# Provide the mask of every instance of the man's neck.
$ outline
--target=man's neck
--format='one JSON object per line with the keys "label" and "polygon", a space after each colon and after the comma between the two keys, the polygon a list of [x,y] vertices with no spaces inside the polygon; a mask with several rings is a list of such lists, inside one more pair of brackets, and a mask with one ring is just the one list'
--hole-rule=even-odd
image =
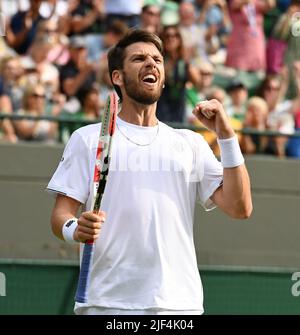
{"label": "man's neck", "polygon": [[156,116],[156,103],[155,103],[151,105],[143,105],[132,101],[128,101],[127,99],[122,102],[122,107],[120,112],[118,115],[121,119],[129,123],[130,123],[141,126],[149,127],[156,126],[158,122],[158,120]]}

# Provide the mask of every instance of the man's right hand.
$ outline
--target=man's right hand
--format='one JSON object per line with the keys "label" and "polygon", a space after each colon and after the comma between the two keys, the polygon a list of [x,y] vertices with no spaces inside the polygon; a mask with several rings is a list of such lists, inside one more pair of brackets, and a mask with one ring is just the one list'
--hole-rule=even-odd
{"label": "man's right hand", "polygon": [[102,225],[105,221],[106,214],[104,211],[100,211],[97,215],[91,211],[87,212],[83,212],[79,218],[78,221],[78,226],[75,231],[74,234],[74,239],[79,242],[85,243],[87,241],[91,241],[95,242],[98,237],[99,237],[102,226]]}

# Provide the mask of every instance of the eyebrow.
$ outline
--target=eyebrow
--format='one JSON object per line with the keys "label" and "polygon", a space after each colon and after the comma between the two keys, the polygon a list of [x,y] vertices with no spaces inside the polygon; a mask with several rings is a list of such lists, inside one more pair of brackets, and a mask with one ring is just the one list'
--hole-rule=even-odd
{"label": "eyebrow", "polygon": [[148,53],[138,52],[133,54],[132,54],[129,59],[130,60],[132,60],[137,57],[146,57],[148,55],[153,58],[158,58],[163,59],[163,57],[160,53],[154,54],[152,54],[152,55]]}

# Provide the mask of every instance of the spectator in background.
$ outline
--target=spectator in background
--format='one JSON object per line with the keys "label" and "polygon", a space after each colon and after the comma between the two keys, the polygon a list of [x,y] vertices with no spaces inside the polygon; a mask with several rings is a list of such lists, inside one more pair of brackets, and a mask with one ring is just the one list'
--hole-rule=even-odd
{"label": "spectator in background", "polygon": [[[18,139],[15,133],[11,120],[7,119],[9,118],[5,118],[0,120],[0,140],[3,140],[8,142],[15,143],[19,140]],[[1,101],[1,97],[0,99]]]}
{"label": "spectator in background", "polygon": [[235,69],[245,71],[266,71],[266,52],[265,39],[263,27],[263,14],[268,10],[274,6],[274,0],[231,0],[229,3],[229,7],[232,24],[232,32],[229,38],[227,46],[227,54],[226,65]]}
{"label": "spectator in background", "polygon": [[232,118],[235,119],[239,120],[242,122],[244,120],[247,106],[246,107],[248,96],[248,91],[246,87],[240,80],[236,79],[234,79],[226,89],[230,97],[230,103],[226,110],[228,115]]}
{"label": "spectator in background", "polygon": [[100,92],[100,100],[102,101],[106,101],[107,98],[110,93],[114,91],[114,90],[110,77],[107,58],[103,58],[100,62],[100,65],[98,71],[98,75],[97,80],[99,83],[101,87]]}
{"label": "spectator in background", "polygon": [[125,0],[105,0],[106,25],[109,26],[113,21],[118,20],[125,22],[127,26],[131,28],[140,26],[140,17],[142,5],[142,0],[129,0],[131,1]]}
{"label": "spectator in background", "polygon": [[[48,142],[54,142],[57,138],[57,134],[58,126],[57,122],[52,122],[45,120],[37,120],[23,119],[21,120],[14,121],[14,126],[19,139],[24,140],[30,140]],[[36,116],[36,117],[45,115],[49,114],[55,116],[59,115],[60,109],[55,106],[47,111],[45,90],[41,84],[38,84],[33,86],[29,86],[25,91],[22,109],[18,111],[19,116],[20,115]]]}
{"label": "spectator in background", "polygon": [[214,76],[214,67],[211,63],[207,62],[199,62],[197,66],[198,70],[199,68],[200,80],[198,90],[200,94],[199,98],[201,99],[205,99],[213,84]]}
{"label": "spectator in background", "polygon": [[[8,56],[2,60],[0,70],[0,113],[9,114],[13,113],[13,108],[18,106],[18,97],[17,93],[18,87],[15,82],[19,79],[21,73],[20,69],[20,63],[18,57]],[[17,137],[14,130],[11,120],[7,118],[3,119],[0,119],[0,139],[3,140],[14,143],[17,142]]]}
{"label": "spectator in background", "polygon": [[16,111],[21,108],[22,104],[23,92],[23,88],[20,82],[20,79],[23,73],[23,69],[20,60],[19,56],[8,56],[3,58],[1,62],[0,73],[0,111],[7,113],[11,113]]}
{"label": "spectator in background", "polygon": [[[295,129],[296,131],[300,131],[300,61],[296,61],[298,62],[294,62],[294,73],[295,81],[297,89],[297,95],[293,102],[292,108],[293,116],[294,114]],[[287,156],[292,157],[299,159],[300,157],[300,137],[290,137],[287,144],[286,151]]]}
{"label": "spectator in background", "polygon": [[79,121],[82,120],[99,121],[102,113],[102,109],[104,108],[104,103],[99,98],[100,94],[99,87],[95,85],[85,92],[82,99],[81,105],[81,109],[77,112],[72,114],[68,113],[61,113],[61,115],[70,118],[74,120],[78,120],[78,123],[71,123],[66,124],[62,123],[60,125],[60,129],[62,137],[62,143],[66,143],[74,131],[84,125]]}
{"label": "spectator in background", "polygon": [[199,23],[205,26],[206,30],[207,52],[209,56],[210,61],[214,63],[219,63],[224,64],[225,60],[226,50],[224,53],[224,48],[226,47],[229,34],[232,26],[228,7],[226,0],[199,0],[195,2],[199,13]]}
{"label": "spectator in background", "polygon": [[52,64],[48,60],[48,54],[55,44],[54,40],[49,39],[47,35],[39,35],[34,41],[30,49],[25,61],[33,63],[33,67],[36,69],[37,81],[44,86],[46,94],[47,100],[51,99],[52,95],[58,91],[59,87],[59,73],[57,68]]}
{"label": "spectator in background", "polygon": [[197,21],[195,8],[193,3],[187,2],[182,2],[179,7],[180,22],[179,26],[186,54],[186,59],[191,61],[199,58],[202,60],[207,60],[206,35],[205,25],[200,25]]}
{"label": "spectator in background", "polygon": [[168,26],[163,28],[162,38],[165,54],[164,53],[165,69],[165,87],[157,105],[157,114],[159,119],[164,122],[184,122],[186,115],[186,104],[185,100],[186,88],[186,83],[189,81],[197,87],[199,83],[199,75],[197,69],[185,59],[185,52],[183,43],[179,28],[178,26]]}
{"label": "spectator in background", "polygon": [[[284,99],[286,93],[288,82],[288,72],[286,67],[281,76],[275,75],[270,75],[266,77],[261,86],[260,91],[260,95],[267,102],[269,110],[267,121],[267,128],[274,131],[277,131],[283,134],[290,134],[294,132],[294,121],[292,113],[292,101]],[[284,157],[285,155],[286,144],[288,139],[286,136],[277,136],[269,139],[268,145],[265,151],[270,154],[274,154],[280,157]]]}
{"label": "spectator in background", "polygon": [[7,26],[6,34],[6,38],[8,45],[15,49],[17,53],[21,54],[25,54],[31,45],[35,37],[38,23],[43,19],[39,12],[42,0],[29,0],[30,8],[26,11],[18,11],[11,19]]}
{"label": "spectator in background", "polygon": [[186,86],[187,90],[186,91],[187,102],[188,108],[187,119],[189,122],[194,120],[194,116],[192,113],[193,108],[195,107],[197,103],[203,100],[207,100],[207,94],[211,93],[211,89],[213,84],[214,74],[214,68],[212,64],[208,62],[202,61],[197,61],[196,64],[196,69],[198,73],[198,81],[197,86],[193,85],[189,82]]}
{"label": "spectator in background", "polygon": [[297,82],[296,84],[294,73],[294,64],[296,61],[300,61],[300,0],[292,0],[288,8],[287,13],[282,17],[283,23],[287,24],[287,33],[286,37],[287,45],[287,49],[284,56],[284,63],[289,69],[289,82],[287,94],[287,97],[292,99],[296,97],[298,93]]}
{"label": "spectator in background", "polygon": [[103,33],[105,28],[105,13],[104,0],[72,0],[70,6],[69,10],[71,17],[69,24],[70,26],[69,35],[75,35],[98,34]]}
{"label": "spectator in background", "polygon": [[[244,128],[253,129],[259,131],[265,131],[268,114],[268,106],[265,100],[259,97],[253,97],[248,100],[247,107],[245,118],[243,124]],[[264,136],[257,134],[243,134],[240,139],[240,144],[242,152],[246,154],[251,154],[264,153],[266,149],[268,139]]]}
{"label": "spectator in background", "polygon": [[50,19],[41,21],[38,26],[37,29],[36,39],[41,39],[43,38],[48,41],[51,47],[47,55],[47,60],[57,66],[65,65],[68,61],[70,56],[68,48],[68,38],[64,35],[58,31],[58,25],[57,20]]}
{"label": "spectator in background", "polygon": [[104,57],[107,57],[107,53],[109,49],[113,46],[127,33],[128,27],[125,23],[119,20],[115,20],[117,21],[113,21],[111,25],[107,27],[105,33],[100,35],[94,36],[90,35],[86,37],[86,41],[88,50],[88,60],[92,62],[97,62]]}
{"label": "spectator in background", "polygon": [[160,7],[157,2],[158,1],[152,0],[153,1],[147,0],[149,1],[144,1],[144,4],[142,8],[140,26],[141,29],[154,33],[158,35],[159,35],[161,31],[160,16]]}
{"label": "spectator in background", "polygon": [[87,50],[84,38],[80,36],[73,36],[70,41],[70,60],[65,66],[61,67],[60,76],[61,90],[67,97],[69,99],[75,96],[80,100],[85,91],[92,87],[96,79],[95,64],[88,62],[87,57]]}

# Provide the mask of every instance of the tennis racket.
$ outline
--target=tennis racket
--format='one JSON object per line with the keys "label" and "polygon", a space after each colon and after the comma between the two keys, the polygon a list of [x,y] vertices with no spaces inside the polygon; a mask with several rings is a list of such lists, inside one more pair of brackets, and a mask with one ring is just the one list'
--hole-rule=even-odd
{"label": "tennis racket", "polygon": [[[107,100],[104,113],[102,117],[102,121],[96,156],[96,160],[94,172],[94,189],[93,212],[98,213],[100,209],[102,197],[104,192],[109,170],[109,166],[111,154],[113,136],[115,131],[116,119],[118,108],[118,99],[115,93],[111,93]],[[82,303],[86,302],[87,290],[89,279],[90,270],[94,249],[94,241],[86,241],[84,246],[80,270],[79,280],[76,294],[75,301]]]}

